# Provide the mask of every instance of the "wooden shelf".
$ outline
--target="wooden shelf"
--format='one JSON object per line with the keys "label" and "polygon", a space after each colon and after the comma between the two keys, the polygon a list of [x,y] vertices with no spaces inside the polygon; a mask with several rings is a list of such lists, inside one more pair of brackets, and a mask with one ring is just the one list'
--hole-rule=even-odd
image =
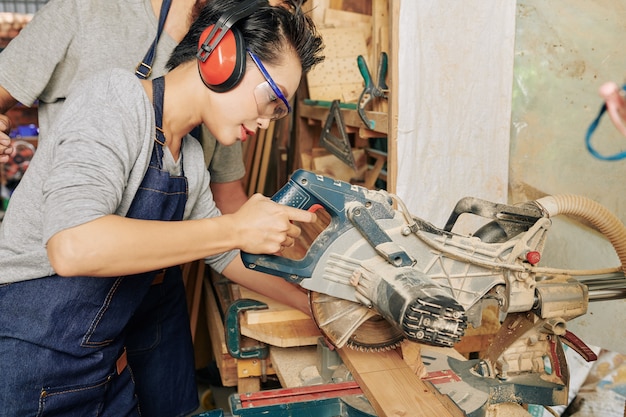
{"label": "wooden shelf", "polygon": [[[357,110],[345,109],[340,109],[344,122],[346,126],[358,128],[360,132],[359,136],[364,137],[386,137],[388,133],[388,114],[383,112],[366,111],[366,114],[369,119],[375,122],[375,129],[368,129],[363,122],[358,114]],[[299,116],[302,117],[321,121],[322,125],[326,121],[329,112],[329,108],[325,106],[310,105],[300,102],[299,105]],[[373,135],[371,132],[377,132]],[[370,133],[366,133],[368,130]]]}

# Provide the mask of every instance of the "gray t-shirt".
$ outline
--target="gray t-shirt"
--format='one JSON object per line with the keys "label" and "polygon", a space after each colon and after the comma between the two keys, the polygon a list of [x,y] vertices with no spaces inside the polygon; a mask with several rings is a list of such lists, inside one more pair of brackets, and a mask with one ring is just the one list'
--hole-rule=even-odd
{"label": "gray t-shirt", "polygon": [[[69,92],[75,84],[91,76],[100,70],[110,68],[121,68],[134,71],[147,52],[156,35],[158,23],[149,0],[51,0],[37,12],[33,18],[0,54],[0,84],[5,88],[21,103],[30,106],[38,99],[40,138],[46,140],[47,132]],[[241,155],[241,145],[225,146],[217,144],[215,158],[210,162],[213,182],[227,182],[237,180],[243,177],[245,169]],[[166,63],[177,42],[164,32],[158,42],[152,77],[163,75]],[[215,140],[208,134],[201,140],[213,147]]]}
{"label": "gray t-shirt", "polygon": [[[54,272],[48,260],[45,246],[50,237],[58,232],[110,214],[125,215],[143,178],[149,162],[155,136],[154,110],[138,79],[130,72],[118,69],[101,71],[96,77],[84,81],[68,98],[46,140],[42,142],[22,180],[12,196],[4,220],[0,225],[0,284],[48,276]],[[205,167],[203,151],[197,141],[188,136],[184,140],[182,150],[184,171],[188,180],[189,192],[184,219],[195,219],[219,216],[220,212],[215,205],[209,185],[210,176]],[[237,255],[237,250],[206,259],[208,263],[219,272]]]}

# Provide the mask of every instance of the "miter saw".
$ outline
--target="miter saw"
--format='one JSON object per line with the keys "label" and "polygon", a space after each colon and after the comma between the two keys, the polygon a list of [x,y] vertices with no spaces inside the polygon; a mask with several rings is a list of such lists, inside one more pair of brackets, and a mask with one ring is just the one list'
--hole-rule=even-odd
{"label": "miter saw", "polygon": [[[626,266],[626,227],[602,206],[581,196],[567,195],[550,196],[516,205],[498,204],[475,198],[461,199],[443,229],[411,215],[398,197],[384,191],[376,191],[299,169],[272,199],[282,204],[313,211],[321,207],[330,214],[330,223],[315,239],[302,259],[242,253],[244,264],[249,268],[280,276],[309,290],[311,309],[317,325],[328,341],[338,348],[345,346],[362,350],[394,349],[404,338],[429,345],[451,347],[461,339],[469,323],[479,328],[484,305],[495,300],[504,319],[499,333],[483,358],[448,367],[457,375],[464,375],[465,383],[488,392],[488,402],[509,401],[550,405],[567,403],[569,377],[562,344],[567,344],[591,361],[595,353],[566,329],[566,321],[586,313],[589,300],[624,296],[626,286],[622,267],[588,271],[538,267],[552,217],[561,214],[573,215],[593,225],[612,243],[622,264]],[[486,220],[474,233],[466,235],[454,232],[458,219],[467,212]]]}

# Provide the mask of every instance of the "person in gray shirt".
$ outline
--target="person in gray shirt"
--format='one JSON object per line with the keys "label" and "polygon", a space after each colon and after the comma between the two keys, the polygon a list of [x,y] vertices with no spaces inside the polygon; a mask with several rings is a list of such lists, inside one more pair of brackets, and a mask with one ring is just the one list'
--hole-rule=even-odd
{"label": "person in gray shirt", "polygon": [[[244,140],[250,132],[290,113],[289,99],[293,97],[303,75],[321,60],[322,42],[308,16],[303,13],[297,0],[288,0],[276,8],[261,0],[210,0],[168,61],[169,72],[153,80],[138,80],[133,73],[120,69],[101,70],[72,89],[14,194],[0,228],[0,370],[0,403],[6,415],[134,416],[155,414],[140,410],[132,375],[136,372],[155,380],[150,397],[167,409],[159,415],[186,415],[197,406],[190,330],[184,302],[166,306],[179,309],[139,314],[154,282],[163,291],[185,297],[178,265],[205,257],[214,268],[233,281],[310,314],[307,296],[297,287],[279,278],[244,268],[238,250],[254,253],[277,253],[293,244],[301,231],[293,222],[315,222],[315,214],[277,204],[259,194],[252,196],[236,213],[220,215],[208,185],[210,180],[200,144],[186,134],[202,122],[223,146]],[[139,332],[160,324],[164,319],[177,321],[155,343],[167,346],[153,350],[161,366],[140,369],[142,362],[127,366],[126,343],[139,334],[129,329],[131,322]]]}
{"label": "person in gray shirt", "polygon": [[[30,106],[37,102],[40,137],[45,140],[47,130],[57,114],[70,90],[78,83],[100,69],[109,68],[122,68],[135,71],[158,35],[153,61],[149,63],[151,78],[163,75],[166,62],[174,48],[186,33],[193,18],[206,0],[171,0],[162,29],[162,33],[158,34],[160,8],[168,0],[50,0],[35,14],[33,18],[0,54],[0,162],[7,162],[10,151],[7,133],[11,129],[10,121],[4,114],[18,102]],[[200,128],[208,168],[211,172],[211,185],[218,208],[226,214],[235,211],[248,198],[241,181],[245,173],[241,145],[237,143],[230,146],[219,145],[206,128]]]}

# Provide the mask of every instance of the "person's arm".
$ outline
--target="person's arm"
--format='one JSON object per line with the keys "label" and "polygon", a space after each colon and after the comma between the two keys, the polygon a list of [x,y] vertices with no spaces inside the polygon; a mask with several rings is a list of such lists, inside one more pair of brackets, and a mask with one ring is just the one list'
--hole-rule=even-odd
{"label": "person's arm", "polygon": [[47,251],[52,267],[60,276],[109,276],[126,275],[154,270],[188,262],[235,249],[239,249],[251,253],[278,253],[282,248],[293,246],[301,230],[291,222],[314,222],[316,217],[313,213],[274,203],[267,197],[257,194],[252,197],[236,213],[213,218],[175,222],[140,220],[113,215],[107,215],[86,223],[57,232],[48,240]]}
{"label": "person's arm", "polygon": [[248,269],[244,266],[240,256],[236,256],[221,273],[232,281],[253,291],[301,311],[311,317],[311,313],[307,293],[302,290],[299,286],[290,283],[279,277]]}
{"label": "person's arm", "polygon": [[235,181],[220,183],[211,182],[210,186],[212,191],[214,200],[217,206],[220,210],[222,214],[228,214],[236,212],[248,199],[247,195],[243,187],[243,183],[240,179]]}
{"label": "person's arm", "polygon": [[12,108],[17,104],[17,100],[2,86],[0,84],[0,113],[3,114]]}
{"label": "person's arm", "polygon": [[11,121],[5,113],[14,106],[17,102],[12,96],[4,87],[0,86],[0,163],[4,163],[8,162],[10,154],[15,150],[11,146],[11,140],[8,135],[11,129]]}
{"label": "person's arm", "polygon": [[607,82],[600,87],[599,92],[600,96],[605,100],[607,111],[611,120],[616,128],[622,135],[626,136],[626,127],[625,123],[626,119],[626,100],[622,94],[623,90],[614,82]]}

